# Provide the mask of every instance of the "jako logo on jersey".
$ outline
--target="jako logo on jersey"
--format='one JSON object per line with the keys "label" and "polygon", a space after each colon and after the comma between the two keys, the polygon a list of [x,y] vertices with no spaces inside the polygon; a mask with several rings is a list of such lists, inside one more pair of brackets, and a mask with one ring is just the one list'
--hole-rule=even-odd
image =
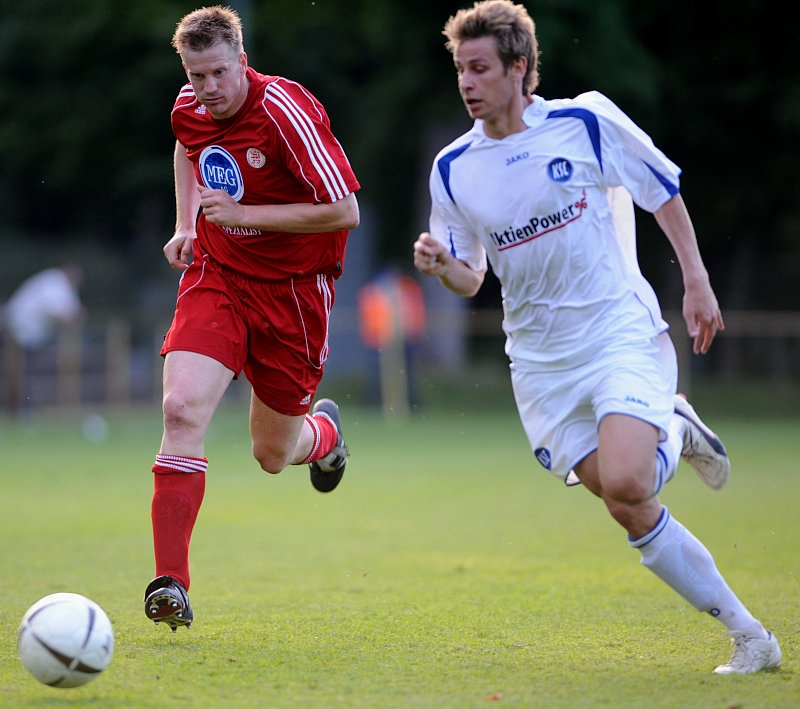
{"label": "jako logo on jersey", "polygon": [[536,458],[541,465],[547,470],[551,470],[551,455],[548,449],[541,447],[534,450]]}
{"label": "jako logo on jersey", "polygon": [[527,151],[520,154],[515,155],[506,159],[506,167],[520,161],[528,159],[531,155]]}
{"label": "jako logo on jersey", "polygon": [[571,177],[573,173],[573,169],[571,164],[566,158],[556,158],[550,162],[547,169],[549,177],[554,181],[560,183],[567,182]]}
{"label": "jako logo on jersey", "polygon": [[220,189],[228,192],[234,200],[239,201],[244,193],[244,184],[242,174],[233,156],[226,150],[218,146],[209,146],[202,151],[199,163],[201,176],[204,184],[211,189]]}

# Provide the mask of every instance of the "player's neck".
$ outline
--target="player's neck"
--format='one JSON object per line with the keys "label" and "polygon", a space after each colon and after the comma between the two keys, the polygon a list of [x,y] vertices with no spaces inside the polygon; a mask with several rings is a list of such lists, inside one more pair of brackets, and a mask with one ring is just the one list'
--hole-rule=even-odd
{"label": "player's neck", "polygon": [[522,118],[523,108],[521,101],[510,104],[507,110],[489,118],[484,119],[484,131],[488,137],[497,140],[501,140],[513,134],[524,131],[527,127]]}

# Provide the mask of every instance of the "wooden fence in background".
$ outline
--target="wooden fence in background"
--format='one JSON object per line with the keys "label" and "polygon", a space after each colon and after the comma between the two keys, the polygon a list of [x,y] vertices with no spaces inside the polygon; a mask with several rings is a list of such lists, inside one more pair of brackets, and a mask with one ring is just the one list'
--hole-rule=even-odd
{"label": "wooden fence in background", "polygon": [[[2,376],[0,380],[5,411],[11,413],[37,407],[125,406],[138,402],[156,403],[160,398],[161,359],[157,354],[166,327],[162,324],[144,337],[137,336],[138,346],[134,347],[132,326],[125,319],[113,319],[101,324],[62,330],[56,342],[44,350],[32,353],[22,352],[4,336],[0,340],[2,351]],[[762,375],[769,376],[773,371],[779,375],[800,378],[800,312],[729,311],[725,314],[726,330],[713,348],[722,350],[723,370],[736,373],[746,355],[745,340],[771,353],[766,359],[762,356]],[[496,339],[496,359],[503,362],[501,320],[500,310],[476,310],[454,317],[453,311],[440,310],[427,313],[427,332],[461,334],[471,340],[483,338]],[[667,312],[665,317],[669,323],[678,354],[681,391],[690,391],[693,372],[692,346],[679,312]],[[338,335],[358,336],[358,311],[354,308],[341,308],[336,311],[335,329]]]}

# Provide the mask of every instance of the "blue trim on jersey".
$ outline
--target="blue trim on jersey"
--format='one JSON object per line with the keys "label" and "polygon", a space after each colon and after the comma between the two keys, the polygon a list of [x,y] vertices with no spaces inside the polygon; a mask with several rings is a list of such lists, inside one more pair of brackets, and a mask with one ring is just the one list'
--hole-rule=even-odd
{"label": "blue trim on jersey", "polygon": [[678,194],[680,190],[678,185],[669,181],[666,176],[657,171],[655,168],[645,161],[643,161],[660,183],[664,186],[671,198]]}
{"label": "blue trim on jersey", "polygon": [[644,307],[647,312],[651,323],[655,328],[657,325],[652,312],[644,301],[640,297],[638,293],[634,292],[634,296],[639,303]]}
{"label": "blue trim on jersey", "polygon": [[463,146],[457,148],[441,157],[438,162],[437,166],[445,188],[452,202],[456,204],[450,188],[450,169],[451,163],[470,147],[471,143],[468,143]]}
{"label": "blue trim on jersey", "polygon": [[[575,118],[583,121],[585,125],[596,157],[602,173],[603,169],[599,123],[596,114],[586,109],[578,108],[566,108],[552,111],[547,115],[547,119],[564,117]],[[643,161],[659,182],[663,185],[670,197],[673,197],[679,193],[679,186],[671,181],[647,162]]]}
{"label": "blue trim on jersey", "polygon": [[566,108],[552,111],[547,115],[546,119],[567,117],[572,118],[576,118],[583,121],[585,125],[599,165],[602,173],[603,168],[602,161],[599,123],[596,114],[586,109],[578,108]]}

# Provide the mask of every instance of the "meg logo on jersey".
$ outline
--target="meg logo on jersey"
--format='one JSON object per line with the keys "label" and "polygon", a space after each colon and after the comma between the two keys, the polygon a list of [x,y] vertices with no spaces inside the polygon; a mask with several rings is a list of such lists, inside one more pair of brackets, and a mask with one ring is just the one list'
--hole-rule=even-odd
{"label": "meg logo on jersey", "polygon": [[220,146],[209,146],[202,151],[199,162],[200,172],[204,185],[212,189],[220,189],[226,191],[234,200],[239,201],[244,193],[244,183],[241,171],[235,159],[230,153]]}

